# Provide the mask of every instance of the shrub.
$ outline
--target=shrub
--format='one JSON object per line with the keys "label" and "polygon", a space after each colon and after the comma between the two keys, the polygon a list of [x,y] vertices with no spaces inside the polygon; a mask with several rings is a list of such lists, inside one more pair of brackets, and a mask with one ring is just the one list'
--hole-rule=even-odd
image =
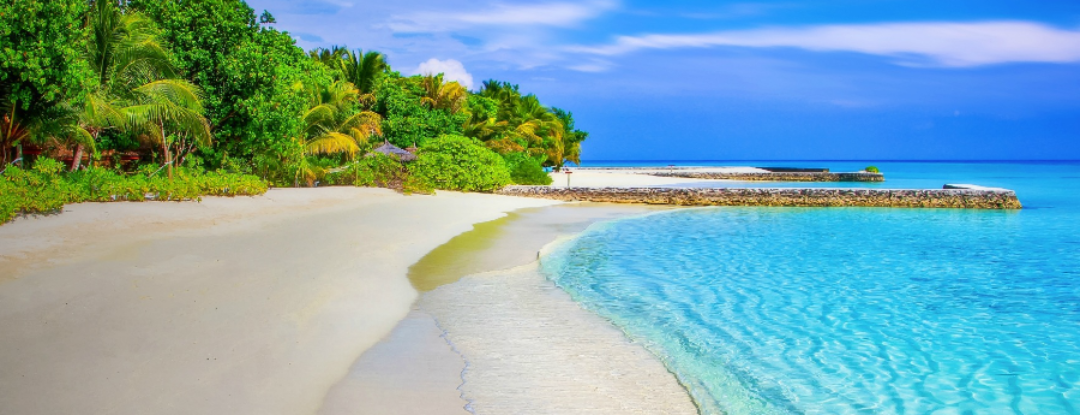
{"label": "shrub", "polygon": [[379,153],[373,153],[348,166],[342,171],[326,175],[327,182],[332,185],[352,185],[364,187],[380,187],[396,189],[401,189],[406,179],[408,172],[399,160],[391,156]]}
{"label": "shrub", "polygon": [[871,173],[880,173],[879,169],[875,166],[869,166],[865,168],[864,171]]}
{"label": "shrub", "polygon": [[503,156],[506,161],[513,183],[521,185],[550,185],[552,181],[551,177],[545,172],[539,160],[529,157],[523,153],[509,153]]}
{"label": "shrub", "polygon": [[148,199],[177,201],[182,200],[199,200],[201,196],[222,196],[255,195],[265,193],[268,188],[266,182],[254,176],[233,173],[209,172],[187,168],[176,168],[173,181],[159,174],[155,174],[153,169],[142,169],[139,173],[128,175],[104,168],[93,168],[65,174],[63,165],[51,159],[41,159],[30,171],[10,166],[0,177],[0,223],[6,222],[16,215],[22,213],[50,213],[60,211],[65,204],[84,202],[141,201]]}
{"label": "shrub", "polygon": [[498,154],[490,150],[477,140],[455,135],[443,135],[424,144],[418,152],[418,159],[407,166],[412,176],[410,184],[419,189],[427,187],[436,189],[485,192],[491,192],[512,183],[505,161]]}

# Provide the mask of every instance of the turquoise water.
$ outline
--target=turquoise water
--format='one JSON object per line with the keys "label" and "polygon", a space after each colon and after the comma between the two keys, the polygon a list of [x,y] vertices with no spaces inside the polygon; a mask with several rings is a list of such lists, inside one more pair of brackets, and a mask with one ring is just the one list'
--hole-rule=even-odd
{"label": "turquoise water", "polygon": [[938,187],[948,181],[1014,188],[1027,209],[1009,212],[949,209],[799,208],[706,208],[681,210],[599,224],[557,249],[542,260],[544,273],[584,306],[604,316],[659,356],[687,387],[705,414],[1080,414],[1080,163],[877,163],[892,181],[908,187]]}

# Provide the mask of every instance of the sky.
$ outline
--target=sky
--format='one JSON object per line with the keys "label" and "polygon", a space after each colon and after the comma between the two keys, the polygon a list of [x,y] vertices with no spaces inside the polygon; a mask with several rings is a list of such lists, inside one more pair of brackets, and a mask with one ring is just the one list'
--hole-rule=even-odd
{"label": "sky", "polygon": [[474,90],[485,80],[494,79],[519,84],[524,92],[535,93],[543,104],[572,111],[578,128],[590,133],[582,148],[585,160],[1080,160],[1080,2],[1075,0],[1001,1],[860,0],[739,2],[690,0],[656,2],[621,0],[538,1],[434,0],[247,0],[257,13],[268,9],[277,20],[276,28],[289,32],[304,49],[337,45],[385,53],[392,68],[406,75],[437,72]]}

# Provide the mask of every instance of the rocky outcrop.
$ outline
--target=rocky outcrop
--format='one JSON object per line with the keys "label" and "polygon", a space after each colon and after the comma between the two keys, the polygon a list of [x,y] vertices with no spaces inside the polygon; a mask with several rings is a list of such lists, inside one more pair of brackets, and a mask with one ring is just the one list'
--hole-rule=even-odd
{"label": "rocky outcrop", "polygon": [[1022,207],[1014,192],[1009,190],[941,189],[923,190],[875,189],[767,189],[733,188],[559,188],[544,186],[509,186],[497,192],[498,194],[569,201],[580,201],[688,206],[767,206],[790,207],[885,207],[920,208],[1017,209]]}

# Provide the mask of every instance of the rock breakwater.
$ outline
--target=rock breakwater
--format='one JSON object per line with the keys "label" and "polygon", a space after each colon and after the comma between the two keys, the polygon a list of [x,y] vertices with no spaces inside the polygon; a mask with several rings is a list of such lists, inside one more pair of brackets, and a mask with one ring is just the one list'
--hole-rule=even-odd
{"label": "rock breakwater", "polygon": [[789,207],[877,207],[932,208],[1011,209],[1021,209],[1022,205],[1012,190],[939,189],[925,190],[878,189],[764,189],[742,188],[559,188],[544,186],[509,186],[497,192],[498,194],[568,201],[581,201],[686,206],[766,206]]}

